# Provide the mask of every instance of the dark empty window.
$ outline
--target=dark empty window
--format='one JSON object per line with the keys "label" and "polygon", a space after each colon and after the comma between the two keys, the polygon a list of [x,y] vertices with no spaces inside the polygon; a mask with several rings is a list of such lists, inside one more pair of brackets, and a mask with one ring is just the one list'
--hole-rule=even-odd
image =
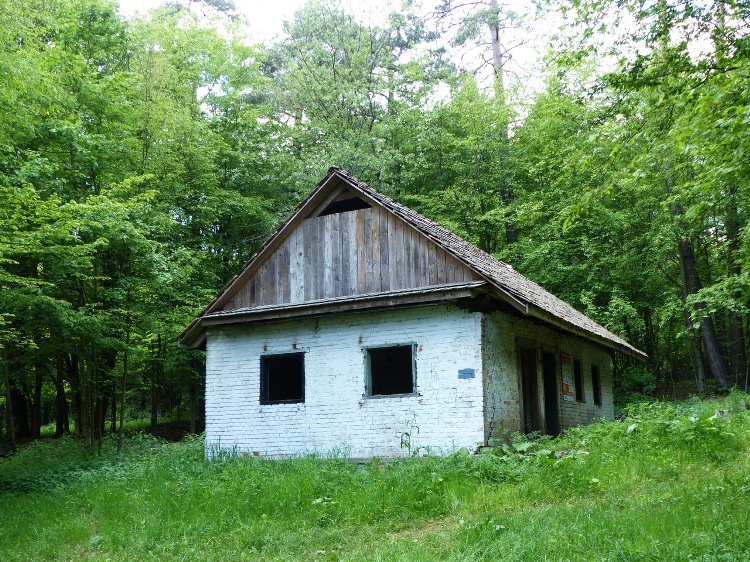
{"label": "dark empty window", "polygon": [[389,347],[372,348],[366,349],[368,377],[367,394],[371,396],[375,396],[413,393],[415,386],[415,370],[413,350],[413,345],[402,345]]}
{"label": "dark empty window", "polygon": [[261,404],[288,403],[295,403],[304,402],[304,353],[294,353],[290,354],[268,355],[261,357],[261,373],[260,400]]}
{"label": "dark empty window", "polygon": [[593,396],[595,405],[600,406],[602,405],[601,382],[600,378],[600,374],[598,366],[592,364],[591,370],[592,380],[592,384]]}
{"label": "dark empty window", "polygon": [[574,359],[573,363],[574,371],[574,380],[576,400],[578,402],[585,402],[584,393],[583,378],[581,361],[578,359]]}

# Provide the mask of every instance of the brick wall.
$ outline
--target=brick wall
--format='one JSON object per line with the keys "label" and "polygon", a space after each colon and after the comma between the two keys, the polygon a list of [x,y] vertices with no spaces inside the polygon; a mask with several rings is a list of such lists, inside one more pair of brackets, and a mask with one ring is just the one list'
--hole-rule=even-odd
{"label": "brick wall", "polygon": [[[504,439],[508,433],[521,430],[521,395],[518,373],[517,343],[519,338],[541,350],[554,353],[557,361],[557,387],[561,389],[560,351],[581,360],[584,383],[584,401],[566,402],[558,393],[561,428],[585,424],[599,417],[613,418],[610,354],[601,348],[575,336],[564,335],[524,319],[500,313],[485,314],[465,312],[449,305],[434,306],[309,319],[209,330],[207,343],[206,424],[207,454],[221,448],[249,454],[280,455],[311,453],[344,454],[356,457],[404,455],[410,451],[401,438],[409,431],[411,450],[427,446],[438,452],[449,452],[465,446],[471,450],[493,438]],[[365,348],[400,344],[416,344],[416,396],[365,397]],[[260,405],[260,357],[265,354],[305,352],[305,403]],[[595,406],[591,376],[591,365],[599,366],[603,406]],[[544,412],[540,360],[539,367],[540,410]]]}
{"label": "brick wall", "polygon": [[[504,439],[508,432],[521,431],[521,388],[518,376],[519,362],[517,352],[519,339],[524,340],[524,346],[532,346],[538,350],[538,387],[540,391],[540,410],[544,415],[544,402],[541,363],[541,352],[551,352],[555,354],[560,424],[562,428],[586,424],[601,416],[610,419],[614,417],[610,355],[608,351],[584,339],[571,335],[563,334],[527,320],[501,313],[486,314],[482,324],[483,354],[486,394],[485,408],[487,412],[486,431],[489,438]],[[584,399],[580,402],[563,400],[560,355],[562,351],[581,361],[584,389]],[[602,406],[595,405],[591,374],[592,365],[598,366],[600,375]]]}
{"label": "brick wall", "polygon": [[[283,455],[316,452],[322,454],[344,453],[353,457],[405,455],[409,450],[402,445],[402,434],[409,431],[412,451],[419,447],[430,447],[439,452],[449,452],[465,446],[473,450],[484,440],[481,333],[482,314],[463,311],[449,305],[434,306],[297,320],[242,327],[209,329],[207,343],[206,419],[206,445],[209,456],[218,449],[234,450],[242,454]],[[416,343],[416,396],[365,397],[365,347]],[[272,353],[305,352],[305,403],[260,405],[260,356]],[[467,369],[475,372],[474,378],[459,378],[458,370],[464,370],[463,377],[471,376]]]}
{"label": "brick wall", "polygon": [[485,434],[490,445],[493,439],[504,439],[508,433],[519,431],[521,427],[521,401],[518,374],[518,363],[515,344],[516,338],[513,332],[516,324],[522,326],[525,322],[520,322],[505,314],[484,314],[482,329],[484,382],[485,388]]}

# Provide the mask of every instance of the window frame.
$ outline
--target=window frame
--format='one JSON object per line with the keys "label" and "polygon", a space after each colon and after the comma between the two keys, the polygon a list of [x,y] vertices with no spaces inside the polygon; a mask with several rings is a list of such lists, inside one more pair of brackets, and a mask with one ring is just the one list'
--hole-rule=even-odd
{"label": "window frame", "polygon": [[[294,404],[305,403],[305,388],[306,384],[305,369],[305,351],[295,351],[293,352],[269,353],[260,355],[260,376],[259,403],[262,405],[287,404]],[[292,357],[297,356],[301,358],[301,370],[300,374],[301,380],[301,396],[298,398],[279,400],[273,400],[269,399],[269,361],[276,359],[288,357]]]}
{"label": "window frame", "polygon": [[[365,372],[365,390],[363,397],[367,399],[376,399],[396,397],[417,396],[417,344],[413,342],[405,342],[407,343],[389,344],[368,346],[363,348]],[[372,359],[371,350],[381,350],[397,348],[408,348],[411,350],[411,380],[412,378],[411,392],[402,393],[372,394]]]}

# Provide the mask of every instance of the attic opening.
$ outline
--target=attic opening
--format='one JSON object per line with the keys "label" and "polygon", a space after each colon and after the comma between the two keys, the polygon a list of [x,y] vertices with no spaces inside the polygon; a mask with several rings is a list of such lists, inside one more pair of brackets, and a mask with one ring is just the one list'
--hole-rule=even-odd
{"label": "attic opening", "polygon": [[416,373],[416,366],[414,356],[414,345],[397,345],[399,346],[369,348],[365,350],[367,371],[367,396],[379,396],[403,394],[411,394],[415,393]]}
{"label": "attic opening", "polygon": [[348,198],[335,200],[328,204],[318,215],[319,217],[334,214],[362,209],[371,208],[371,205],[365,201],[357,197],[350,197]]}
{"label": "attic opening", "polygon": [[288,354],[265,355],[260,357],[260,371],[261,375],[260,386],[260,404],[295,403],[304,402],[304,353],[292,353]]}

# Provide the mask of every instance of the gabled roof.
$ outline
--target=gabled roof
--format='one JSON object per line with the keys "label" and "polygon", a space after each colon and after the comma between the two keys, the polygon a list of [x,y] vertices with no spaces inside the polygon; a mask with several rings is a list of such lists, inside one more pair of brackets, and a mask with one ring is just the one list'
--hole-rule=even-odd
{"label": "gabled roof", "polygon": [[[205,330],[204,324],[212,323],[220,317],[235,316],[263,312],[268,313],[270,307],[259,307],[243,310],[223,311],[222,307],[239,287],[290,232],[297,225],[324,202],[329,191],[343,182],[348,190],[354,193],[370,204],[378,206],[392,213],[468,267],[489,285],[492,294],[509,304],[523,315],[532,317],[563,330],[592,340],[608,348],[620,351],[639,359],[645,359],[645,354],[518,272],[511,266],[494,258],[445,228],[380,193],[340,168],[331,167],[326,176],[216,297],[178,338],[181,346],[194,348]],[[278,308],[299,309],[301,305],[297,304]],[[306,303],[306,307],[314,306],[314,303]]]}

